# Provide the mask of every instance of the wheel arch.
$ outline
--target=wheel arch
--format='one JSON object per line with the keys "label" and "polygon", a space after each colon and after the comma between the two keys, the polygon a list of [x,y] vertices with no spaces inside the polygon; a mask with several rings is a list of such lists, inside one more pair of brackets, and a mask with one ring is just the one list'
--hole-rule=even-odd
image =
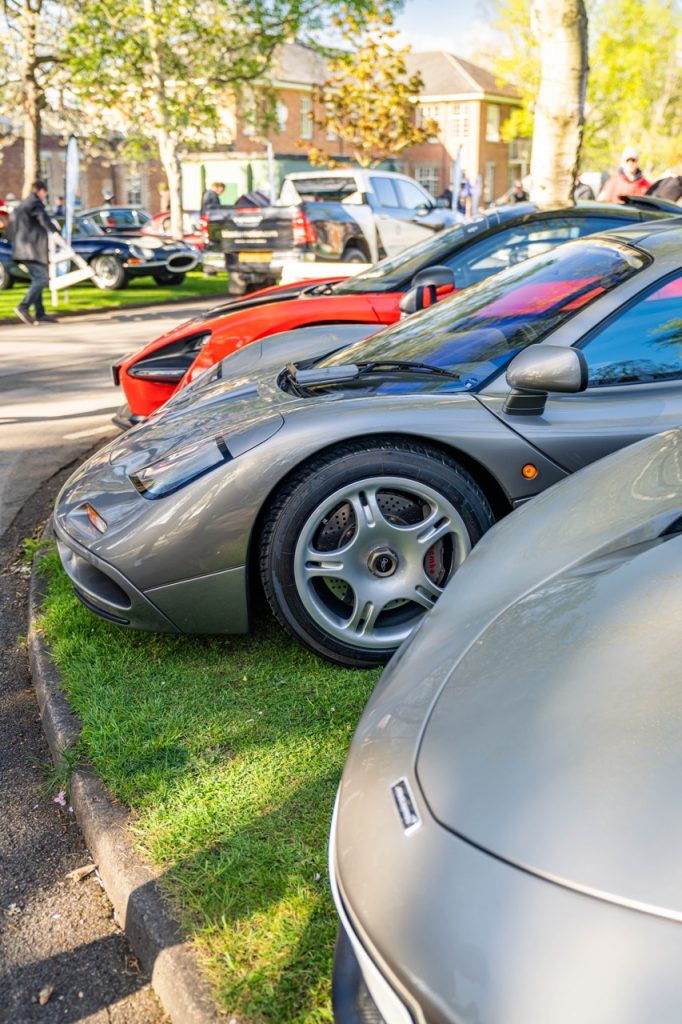
{"label": "wheel arch", "polygon": [[[497,521],[512,511],[513,503],[499,481],[482,463],[460,448],[421,435],[404,432],[388,432],[369,435],[372,441],[385,442],[402,442],[419,443],[458,461],[480,487],[489,503]],[[265,517],[269,505],[279,491],[286,486],[291,477],[300,472],[305,466],[314,462],[321,456],[332,453],[339,445],[355,441],[368,441],[368,434],[356,434],[322,447],[290,467],[286,473],[273,484],[266,495],[254,520],[249,537],[247,556],[247,598],[250,618],[253,607],[265,601],[258,569],[258,555]]]}

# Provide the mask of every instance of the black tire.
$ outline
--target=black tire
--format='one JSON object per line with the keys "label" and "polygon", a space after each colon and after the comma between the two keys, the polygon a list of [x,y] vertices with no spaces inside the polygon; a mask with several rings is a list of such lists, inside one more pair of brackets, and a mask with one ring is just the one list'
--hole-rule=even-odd
{"label": "black tire", "polygon": [[95,274],[93,281],[97,287],[103,290],[120,290],[128,285],[128,275],[119,257],[115,255],[100,255],[92,258],[90,264]]}
{"label": "black tire", "polygon": [[[401,641],[414,629],[470,549],[496,521],[489,503],[476,481],[453,458],[416,441],[384,440],[341,443],[296,471],[275,496],[263,524],[260,540],[260,573],[267,600],[279,623],[316,654],[345,667],[370,668],[387,661]],[[368,548],[363,538],[367,537],[352,508],[362,509],[364,504],[382,512],[376,519],[378,547]],[[409,544],[399,538],[411,536],[410,529],[423,538],[425,529],[440,530],[439,540]],[[339,577],[324,574],[339,549],[345,549]],[[309,556],[311,549],[325,553],[318,571]],[[363,636],[346,632],[356,619]],[[400,587],[407,588],[408,598],[395,594]]]}
{"label": "black tire", "polygon": [[341,262],[358,263],[366,263],[371,262],[366,253],[358,247],[350,245],[344,251],[341,258]]}
{"label": "black tire", "polygon": [[228,295],[235,296],[241,296],[247,293],[249,289],[249,284],[246,280],[243,275],[238,272],[234,271],[228,269],[228,280],[227,289]]}
{"label": "black tire", "polygon": [[155,282],[160,285],[169,286],[179,286],[184,282],[186,275],[184,272],[174,272],[165,268],[155,272],[153,275]]}
{"label": "black tire", "polygon": [[0,291],[6,290],[12,287],[14,283],[14,281],[6,265],[2,262],[0,262]]}

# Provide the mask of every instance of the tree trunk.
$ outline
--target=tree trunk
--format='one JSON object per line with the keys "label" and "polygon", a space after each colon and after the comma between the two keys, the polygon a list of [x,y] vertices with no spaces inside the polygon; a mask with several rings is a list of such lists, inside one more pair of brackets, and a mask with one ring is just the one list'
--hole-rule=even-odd
{"label": "tree trunk", "polygon": [[37,66],[36,57],[37,26],[40,12],[34,11],[29,3],[25,0],[22,11],[22,34],[20,71],[22,84],[23,104],[24,170],[23,197],[29,196],[31,185],[40,175],[41,110],[43,98],[36,77]]}
{"label": "tree trunk", "polygon": [[587,55],[587,17],[583,0],[532,0],[531,19],[533,31],[539,43],[541,63],[541,81],[535,109],[531,164],[531,199],[541,205],[570,201],[578,168],[584,121],[584,109],[588,70]]}
{"label": "tree trunk", "polygon": [[181,174],[177,140],[169,128],[166,100],[165,81],[163,66],[163,46],[155,4],[155,0],[144,0],[145,27],[149,42],[151,62],[152,80],[151,105],[154,118],[160,158],[165,172],[169,189],[171,230],[171,235],[179,239],[183,237],[182,201],[181,196]]}

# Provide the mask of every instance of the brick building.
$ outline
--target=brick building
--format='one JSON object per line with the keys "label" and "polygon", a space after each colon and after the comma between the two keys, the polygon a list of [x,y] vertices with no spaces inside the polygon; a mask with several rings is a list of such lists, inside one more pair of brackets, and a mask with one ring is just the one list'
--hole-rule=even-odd
{"label": "brick building", "polygon": [[433,120],[439,125],[439,133],[426,143],[404,150],[399,157],[400,168],[418,181],[436,196],[451,184],[454,164],[460,146],[462,151],[462,169],[472,183],[480,174],[483,188],[482,199],[487,202],[501,195],[512,185],[515,178],[526,176],[529,168],[529,140],[516,140],[508,144],[501,141],[500,129],[520,100],[515,90],[498,82],[493,74],[454,55],[441,51],[409,53],[407,63],[410,75],[419,72],[424,83],[418,106],[417,118],[422,121]]}
{"label": "brick building", "polygon": [[224,113],[223,119],[231,141],[228,147],[193,154],[182,161],[183,183],[183,205],[188,209],[198,207],[203,190],[214,181],[222,181],[227,185],[221,201],[227,204],[234,202],[239,195],[255,188],[269,189],[268,142],[272,145],[276,190],[286,173],[311,167],[306,152],[308,146],[322,147],[333,156],[343,158],[343,142],[327,136],[316,124],[323,114],[316,92],[327,78],[326,61],[317,51],[303,44],[295,42],[284,45],[278,53],[272,73],[271,84],[276,91],[276,125],[268,130],[265,137],[257,135],[250,126],[248,111],[235,105]]}
{"label": "brick building", "polygon": [[[125,205],[139,205],[153,213],[161,209],[161,196],[159,187],[165,178],[159,161],[149,160],[139,164],[109,161],[100,157],[89,158],[81,154],[80,179],[80,199],[82,208],[101,206],[104,191],[114,192],[115,202]],[[41,174],[48,183],[51,203],[56,203],[57,197],[64,194],[65,183],[66,145],[61,139],[45,135],[41,142]],[[17,137],[12,143],[0,147],[0,196],[4,198],[9,194],[21,199],[24,173],[23,140]]]}

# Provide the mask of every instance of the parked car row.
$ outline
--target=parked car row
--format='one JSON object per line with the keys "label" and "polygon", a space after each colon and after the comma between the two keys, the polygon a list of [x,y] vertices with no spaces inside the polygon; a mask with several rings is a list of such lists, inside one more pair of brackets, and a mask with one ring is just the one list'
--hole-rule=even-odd
{"label": "parked car row", "polygon": [[[117,290],[123,288],[134,278],[151,277],[159,285],[181,285],[187,272],[196,267],[200,259],[198,250],[184,241],[141,234],[138,229],[126,233],[118,222],[107,225],[106,218],[118,214],[116,209],[104,208],[100,210],[85,211],[75,217],[71,244],[74,250],[93,268],[95,285],[102,290]],[[30,280],[26,269],[12,259],[10,243],[0,237],[0,291],[12,287],[14,283]]]}
{"label": "parked car row", "polygon": [[682,221],[657,203],[608,208],[594,204],[544,212],[523,203],[451,229],[350,281],[276,288],[221,306],[157,340],[113,368],[139,423],[76,470],[60,494],[53,519],[60,555],[78,598],[93,612],[122,626],[172,633],[239,633],[248,630],[261,592],[281,625],[306,647],[337,664],[361,668],[389,662],[357,730],[340,786],[330,840],[330,879],[341,924],[335,960],[333,993],[336,1024],[376,1021],[391,1024],[528,1024],[675,1021],[680,993],[677,948],[679,832],[670,803],[681,768],[677,616],[682,592]]}

